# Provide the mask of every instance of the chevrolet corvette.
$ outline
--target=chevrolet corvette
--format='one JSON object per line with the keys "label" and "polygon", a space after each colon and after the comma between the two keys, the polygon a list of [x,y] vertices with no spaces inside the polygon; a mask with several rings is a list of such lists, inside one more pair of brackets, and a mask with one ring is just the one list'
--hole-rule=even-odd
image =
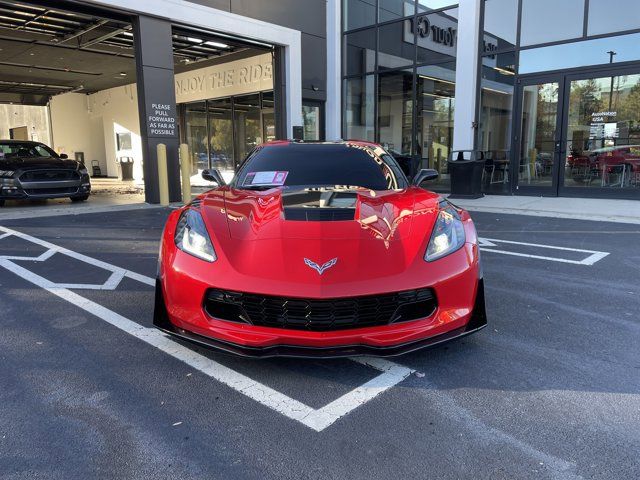
{"label": "chevrolet corvette", "polygon": [[483,279],[476,229],[468,213],[420,186],[439,175],[435,170],[422,169],[410,182],[392,156],[378,144],[358,141],[315,143],[276,141],[256,147],[245,160],[228,186],[216,170],[205,170],[202,177],[218,185],[170,214],[162,235],[156,285],[154,326],[176,337],[230,353],[252,357],[288,356],[292,357],[389,356],[402,354],[473,333],[486,326]]}

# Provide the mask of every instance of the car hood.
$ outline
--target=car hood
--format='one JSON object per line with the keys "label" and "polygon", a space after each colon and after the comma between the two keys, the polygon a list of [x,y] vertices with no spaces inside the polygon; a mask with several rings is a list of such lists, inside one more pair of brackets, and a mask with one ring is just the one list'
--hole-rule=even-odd
{"label": "car hood", "polygon": [[79,163],[74,160],[54,158],[32,157],[7,157],[0,159],[0,168],[13,170],[24,169],[76,169]]}
{"label": "car hood", "polygon": [[324,271],[315,279],[309,279],[308,269],[322,266],[336,259],[336,263],[344,276],[356,278],[372,278],[404,272],[417,258],[421,261],[439,209],[440,196],[416,187],[394,191],[348,190],[289,190],[246,191],[226,187],[202,196],[200,207],[209,231],[213,232],[215,247],[219,257],[224,257],[240,273],[266,278],[299,278],[303,281],[323,281],[327,276]]}

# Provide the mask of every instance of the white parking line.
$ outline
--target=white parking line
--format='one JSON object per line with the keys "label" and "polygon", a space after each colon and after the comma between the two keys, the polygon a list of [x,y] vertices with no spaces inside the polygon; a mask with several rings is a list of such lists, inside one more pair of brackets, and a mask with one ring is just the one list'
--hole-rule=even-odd
{"label": "white parking line", "polygon": [[[41,288],[101,319],[121,330],[185,363],[206,375],[230,387],[248,397],[318,432],[323,430],[341,418],[405,379],[414,371],[409,368],[384,359],[372,358],[353,358],[352,360],[381,371],[379,375],[321,408],[315,409],[219,363],[212,360],[174,341],[157,329],[145,327],[101,305],[70,290],[71,289],[93,289],[99,286],[80,284],[57,284],[15,263],[14,260],[44,261],[55,253],[59,253],[111,271],[121,279],[126,276],[150,285],[155,285],[155,280],[63,248],[20,232],[1,227],[8,234],[18,237],[48,248],[47,252],[35,257],[0,256],[0,266]],[[102,289],[114,289],[112,281],[110,287]]]}
{"label": "white parking line", "polygon": [[[487,252],[544,260],[556,262],[590,266],[601,260],[611,253],[605,252],[556,246],[523,242],[512,241],[480,237],[479,242],[480,250]],[[590,254],[581,260],[568,259],[560,257],[554,257],[516,252],[498,249],[496,244],[502,244],[517,245],[562,251],[567,251]]]}
{"label": "white parking line", "polygon": [[102,285],[72,284],[56,284],[50,281],[48,286],[52,288],[90,289],[113,290],[117,288],[123,278],[127,277],[150,286],[155,286],[155,279],[131,271],[70,250],[21,232],[0,226],[0,230],[5,232],[0,238],[5,238],[10,236],[14,236],[49,249],[37,257],[19,256],[0,256],[0,259],[41,262],[46,260],[56,253],[64,255],[86,263],[112,272],[110,278]]}

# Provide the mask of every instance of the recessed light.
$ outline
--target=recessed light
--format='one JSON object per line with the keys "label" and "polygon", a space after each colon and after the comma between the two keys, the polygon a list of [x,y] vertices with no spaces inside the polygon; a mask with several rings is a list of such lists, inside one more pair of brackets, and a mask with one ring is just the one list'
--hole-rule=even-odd
{"label": "recessed light", "polygon": [[206,41],[205,44],[206,45],[221,48],[229,48],[229,45],[223,43],[212,41]]}

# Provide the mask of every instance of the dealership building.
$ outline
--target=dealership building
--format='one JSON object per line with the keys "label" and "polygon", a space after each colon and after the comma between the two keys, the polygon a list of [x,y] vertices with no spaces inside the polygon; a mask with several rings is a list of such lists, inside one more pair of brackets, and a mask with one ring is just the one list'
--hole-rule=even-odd
{"label": "dealership building", "polygon": [[[312,140],[359,139],[380,142],[396,155],[410,159],[412,168],[436,168],[441,176],[432,188],[446,192],[449,186],[447,160],[455,150],[477,150],[485,162],[481,188],[486,194],[640,198],[640,3],[636,0],[313,0],[198,0],[0,1],[0,136],[44,141],[59,152],[82,160],[96,176],[119,177],[125,163],[133,163],[133,181],[144,185],[146,201],[159,201],[156,147],[161,143],[167,146],[170,199],[180,200],[180,160],[190,162],[192,185],[204,184],[199,174],[206,168],[218,168],[227,180],[254,146],[269,140],[287,138]],[[179,159],[179,144],[189,145],[188,159]]]}

